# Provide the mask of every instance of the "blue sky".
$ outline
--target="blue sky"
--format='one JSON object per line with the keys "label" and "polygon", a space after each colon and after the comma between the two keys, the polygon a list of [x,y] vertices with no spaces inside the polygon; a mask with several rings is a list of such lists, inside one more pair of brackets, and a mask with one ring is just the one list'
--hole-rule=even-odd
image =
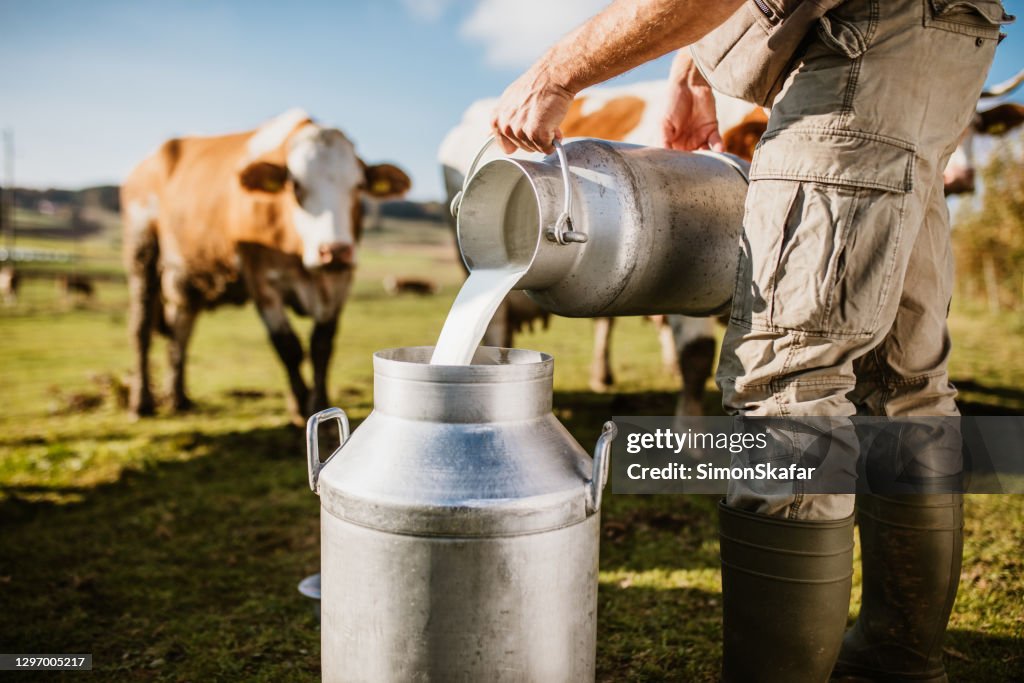
{"label": "blue sky", "polygon": [[[249,128],[290,107],[299,106],[352,136],[365,161],[397,161],[414,176],[413,198],[436,199],[443,193],[434,153],[441,139],[473,99],[497,95],[550,41],[604,4],[601,0],[392,0],[315,2],[99,0],[92,1],[0,0],[0,126],[15,130],[18,185],[73,187],[118,182],[131,167],[165,138],[186,134],[211,134]],[[999,49],[989,82],[1000,82],[1024,67],[1024,28],[1014,24]],[[664,58],[624,76],[620,82],[664,78],[669,66]],[[1024,16],[1024,0],[1004,2],[1009,12]]]}

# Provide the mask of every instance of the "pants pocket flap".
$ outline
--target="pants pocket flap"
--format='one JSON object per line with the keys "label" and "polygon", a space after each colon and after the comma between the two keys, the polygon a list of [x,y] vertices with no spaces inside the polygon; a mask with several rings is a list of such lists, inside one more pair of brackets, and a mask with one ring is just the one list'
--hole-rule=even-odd
{"label": "pants pocket flap", "polygon": [[985,19],[991,24],[996,26],[1013,22],[1014,17],[1006,14],[999,0],[929,0],[936,19],[951,19],[957,15],[977,15]]}
{"label": "pants pocket flap", "polygon": [[906,194],[913,191],[915,147],[909,143],[863,132],[825,129],[790,129],[766,135],[758,145],[752,162],[750,180],[775,179],[798,180],[844,186],[870,188]]}
{"label": "pants pocket flap", "polygon": [[1000,26],[1014,22],[1014,17],[1006,14],[1000,0],[929,0],[925,5],[925,26],[944,30],[984,39],[995,39],[1000,37]]}
{"label": "pants pocket flap", "polygon": [[838,17],[826,14],[821,18],[817,29],[820,39],[835,50],[852,59],[860,57],[867,49],[867,42],[862,32],[857,26]]}

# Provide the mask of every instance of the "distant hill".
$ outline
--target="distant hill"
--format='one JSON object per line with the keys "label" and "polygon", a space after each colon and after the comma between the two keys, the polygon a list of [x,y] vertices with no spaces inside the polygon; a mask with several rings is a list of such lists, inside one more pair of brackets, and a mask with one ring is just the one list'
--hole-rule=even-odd
{"label": "distant hill", "polygon": [[[15,207],[26,211],[50,213],[61,213],[68,209],[100,209],[116,213],[120,211],[119,194],[119,185],[105,185],[75,190],[52,188],[43,190],[27,188],[15,188]],[[383,216],[403,219],[433,221],[444,221],[446,208],[439,202],[418,202],[402,200],[384,202],[381,208]]]}
{"label": "distant hill", "polygon": [[119,196],[119,187],[115,185],[105,185],[76,190],[72,190],[52,188],[43,190],[26,188],[14,188],[15,207],[29,211],[44,211],[58,210],[66,208],[76,209],[91,208],[116,212],[120,211]]}
{"label": "distant hill", "polygon": [[383,216],[392,218],[414,220],[441,222],[447,219],[444,213],[447,209],[442,203],[434,201],[426,202],[417,202],[402,200],[395,200],[382,203],[381,212]]}

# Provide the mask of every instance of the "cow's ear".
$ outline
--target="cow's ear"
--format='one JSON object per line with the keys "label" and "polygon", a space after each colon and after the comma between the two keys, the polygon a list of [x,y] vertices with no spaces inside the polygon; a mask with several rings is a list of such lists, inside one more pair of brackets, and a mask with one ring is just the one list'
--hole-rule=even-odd
{"label": "cow's ear", "polygon": [[411,181],[408,175],[400,168],[391,164],[366,165],[364,162],[363,167],[365,176],[363,190],[371,196],[378,198],[395,198],[403,196],[411,187]]}
{"label": "cow's ear", "polygon": [[997,136],[1005,134],[1024,123],[1024,106],[1014,103],[1004,103],[985,111],[980,112],[975,120],[975,129],[980,133]]}
{"label": "cow's ear", "polygon": [[249,164],[240,171],[239,177],[241,185],[248,190],[272,193],[276,193],[283,190],[288,179],[288,170],[286,166],[264,161],[256,161]]}

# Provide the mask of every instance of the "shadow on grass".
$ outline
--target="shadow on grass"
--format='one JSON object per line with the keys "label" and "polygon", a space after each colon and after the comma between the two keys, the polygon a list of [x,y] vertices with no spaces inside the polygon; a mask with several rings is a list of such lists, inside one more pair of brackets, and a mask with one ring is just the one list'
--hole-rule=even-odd
{"label": "shadow on grass", "polygon": [[1008,387],[996,387],[983,384],[971,379],[960,379],[951,381],[961,392],[967,392],[979,394],[989,397],[1019,402],[1024,402],[1024,390],[1018,388]]}
{"label": "shadow on grass", "polygon": [[[36,499],[44,487],[5,486],[0,491],[6,498],[0,505],[0,652],[93,653],[96,680],[319,680],[319,632],[308,605],[296,590],[297,582],[319,567],[318,499],[307,488],[302,435],[298,430],[286,427],[210,436],[194,433],[188,441],[152,439],[147,449],[186,449],[191,459],[155,465],[141,471],[125,471],[117,482],[92,488],[45,489],[47,493],[76,495],[82,502],[59,504]],[[35,680],[64,680],[50,671]],[[77,681],[75,672],[64,678]]]}
{"label": "shadow on grass", "polygon": [[602,514],[601,569],[633,571],[692,569],[717,569],[719,565],[717,535],[717,496],[689,495],[605,495]]}
{"label": "shadow on grass", "polygon": [[602,682],[645,681],[717,681],[721,651],[721,610],[719,594],[693,588],[656,589],[643,587],[602,584],[599,590],[599,613],[597,647],[597,680]]}
{"label": "shadow on grass", "polygon": [[1024,681],[1024,631],[1016,638],[991,635],[974,631],[954,629],[948,632],[944,649],[944,661],[951,681]]}

